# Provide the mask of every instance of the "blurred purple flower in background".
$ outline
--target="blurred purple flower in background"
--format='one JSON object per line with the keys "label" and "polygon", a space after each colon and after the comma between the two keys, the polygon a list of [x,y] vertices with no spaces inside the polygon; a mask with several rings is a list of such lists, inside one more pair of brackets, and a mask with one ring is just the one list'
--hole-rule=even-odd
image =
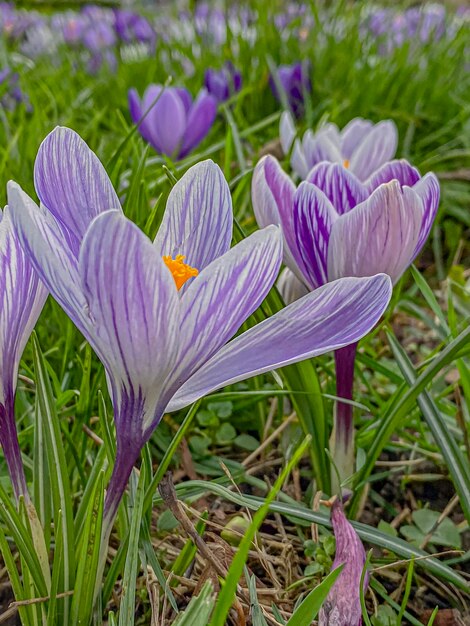
{"label": "blurred purple flower in background", "polygon": [[223,67],[218,70],[209,68],[205,71],[204,82],[207,91],[220,103],[224,102],[241,89],[242,81],[241,74],[230,61],[227,61]]}
{"label": "blurred purple flower in background", "polygon": [[172,87],[164,87],[160,85],[149,85],[141,100],[135,88],[130,90],[128,96],[131,119],[136,124],[141,135],[158,153],[177,159],[181,159],[188,155],[206,136],[211,128],[217,113],[217,100],[205,90],[201,90],[193,102],[189,91],[184,88]]}
{"label": "blurred purple flower in background", "polygon": [[[345,515],[341,501],[337,499],[332,503],[331,518],[336,544],[335,558],[332,567],[332,571],[343,564],[343,569],[334,584],[320,610],[318,626],[361,626],[363,622],[360,598],[360,586],[362,573],[366,560],[365,550],[359,537]],[[363,584],[363,592],[367,590],[369,576],[366,572]]]}
{"label": "blurred purple flower in background", "polygon": [[156,40],[156,33],[148,20],[144,17],[134,12],[122,9],[114,9],[114,19],[115,17],[114,27],[117,35],[121,41],[128,44],[135,43],[142,43],[147,44],[152,50],[155,46]]}
{"label": "blurred purple flower in background", "polygon": [[298,62],[291,65],[281,65],[276,69],[275,73],[271,74],[269,80],[272,91],[274,95],[283,105],[291,110],[296,117],[300,117],[304,111],[305,96],[312,92],[312,86],[310,78],[310,70],[309,63],[304,63]]}
{"label": "blurred purple flower in background", "polygon": [[19,104],[23,104],[26,106],[26,110],[30,112],[32,109],[28,96],[21,89],[19,83],[19,76],[17,72],[12,72],[11,68],[5,68],[0,71],[0,105],[6,110],[13,111]]}

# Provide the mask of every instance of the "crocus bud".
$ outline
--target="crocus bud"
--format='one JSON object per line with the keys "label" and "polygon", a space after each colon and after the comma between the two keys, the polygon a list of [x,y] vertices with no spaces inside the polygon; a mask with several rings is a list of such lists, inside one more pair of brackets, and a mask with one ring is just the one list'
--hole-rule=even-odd
{"label": "crocus bud", "polygon": [[282,102],[286,100],[289,106],[296,117],[300,117],[303,113],[304,107],[305,94],[312,92],[312,87],[309,74],[309,65],[298,62],[291,65],[282,65],[277,68],[276,76],[270,76],[270,85],[275,97]]}
{"label": "crocus bud", "polygon": [[219,102],[224,102],[230,98],[235,93],[240,91],[242,81],[240,72],[234,67],[232,63],[228,62],[219,70],[212,69],[210,68],[206,70],[204,80],[205,86],[209,94],[210,94]]}
{"label": "crocus bud", "polygon": [[175,158],[183,158],[202,141],[209,131],[214,121],[217,111],[217,100],[203,88],[193,102],[189,92],[185,88],[171,87],[164,87],[160,85],[150,85],[145,92],[141,101],[135,89],[129,90],[129,107],[132,120],[137,126],[143,138],[159,153]]}
{"label": "crocus bud", "polygon": [[[335,500],[331,509],[331,519],[336,542],[336,553],[332,568],[334,569],[344,564],[343,569],[330,591],[319,613],[319,626],[362,626],[362,615],[360,599],[360,585],[362,573],[366,558],[365,551],[361,541],[356,532],[345,516],[341,500]],[[367,574],[364,580],[364,592],[368,584]]]}

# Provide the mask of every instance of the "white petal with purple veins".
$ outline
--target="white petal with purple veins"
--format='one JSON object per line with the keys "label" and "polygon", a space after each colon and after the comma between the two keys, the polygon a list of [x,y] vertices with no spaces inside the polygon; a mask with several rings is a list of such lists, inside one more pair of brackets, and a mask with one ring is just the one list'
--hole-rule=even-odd
{"label": "white petal with purple veins", "polygon": [[262,230],[256,232],[242,241],[222,256],[213,261],[189,286],[182,297],[181,304],[180,351],[177,368],[177,378],[184,381],[222,346],[236,334],[242,324],[259,306],[271,288],[278,274],[282,258],[282,237],[280,229],[274,226],[270,226]]}
{"label": "white petal with purple veins", "polygon": [[331,231],[328,253],[328,278],[332,280],[345,276],[369,276],[382,272],[389,274],[394,284],[410,264],[418,241],[421,227],[423,211],[421,198],[410,188],[406,187],[402,189],[398,181],[392,181],[379,187],[367,200],[348,213],[342,216],[335,222]]}
{"label": "white petal with purple veins", "polygon": [[179,301],[174,279],[153,245],[138,227],[117,212],[108,212],[95,219],[85,237],[80,251],[79,270],[83,292],[87,301],[93,326],[92,344],[106,367],[111,384],[118,428],[125,428],[120,419],[135,419],[135,415],[121,416],[119,408],[123,398],[142,398],[143,406],[142,431],[150,428],[155,418],[155,409],[164,396],[164,380],[175,362],[179,326]]}
{"label": "white petal with purple veins", "polygon": [[421,197],[423,204],[423,218],[418,241],[414,253],[413,258],[419,253],[425,242],[428,236],[437,213],[440,197],[440,187],[437,177],[432,173],[428,173],[417,183],[413,187],[413,191]]}
{"label": "white petal with purple veins", "polygon": [[351,156],[349,165],[351,170],[360,180],[364,181],[372,175],[372,173],[385,163],[393,158],[396,152],[398,141],[398,132],[395,124],[390,120],[377,123],[374,127],[366,136],[356,149]]}
{"label": "white petal with purple veins", "polygon": [[42,141],[34,166],[34,179],[36,191],[41,201],[57,219],[78,237],[83,236],[92,219],[102,212],[113,209],[121,211],[121,205],[108,176],[101,162],[79,135],[69,128],[58,127]]}
{"label": "white petal with purple veins", "polygon": [[334,224],[338,220],[338,216],[333,206],[321,190],[311,183],[302,182],[294,195],[293,218],[293,239],[290,243],[292,249],[295,249],[295,258],[305,280],[313,290],[329,280],[327,263],[330,234]]}
{"label": "white petal with purple veins", "polygon": [[309,173],[307,177],[307,181],[315,185],[322,190],[322,191],[330,201],[338,214],[341,215],[349,211],[368,197],[367,189],[356,176],[341,164],[336,163],[322,162],[314,167]]}
{"label": "white petal with purple veins", "polygon": [[155,247],[160,256],[170,255],[174,258],[178,255],[185,255],[187,263],[200,271],[215,259],[225,253],[230,247],[232,236],[232,203],[229,187],[219,167],[209,159],[192,166],[175,185],[169,195],[162,222],[154,242]]}
{"label": "white petal with purple veins", "polygon": [[359,340],[374,326],[384,311],[391,297],[391,282],[387,276],[381,275],[365,279],[349,278],[327,284],[302,298],[228,343],[188,380],[173,397],[167,409],[171,411],[187,406],[199,398],[219,388],[267,371],[331,351]]}

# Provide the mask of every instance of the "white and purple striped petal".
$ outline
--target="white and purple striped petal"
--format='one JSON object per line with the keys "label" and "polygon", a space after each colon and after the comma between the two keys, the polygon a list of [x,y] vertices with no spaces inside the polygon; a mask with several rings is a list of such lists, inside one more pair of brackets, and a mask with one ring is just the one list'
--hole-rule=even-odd
{"label": "white and purple striped petal", "polygon": [[195,278],[183,295],[181,302],[180,352],[178,358],[176,378],[179,384],[184,381],[230,339],[236,334],[242,324],[259,306],[271,288],[278,274],[282,259],[282,235],[279,227],[269,226],[246,238],[222,256],[213,261],[204,271]]}
{"label": "white and purple striped petal", "polygon": [[329,281],[328,270],[328,251],[330,236],[333,226],[339,218],[332,204],[321,190],[311,183],[303,182],[295,192],[292,211],[293,215],[293,238],[289,242],[291,248],[295,250],[295,258],[298,263],[300,271],[306,283],[314,289]]}
{"label": "white and purple striped petal", "polygon": [[372,121],[361,118],[354,118],[345,126],[341,132],[341,150],[343,159],[350,160],[354,152],[360,143],[362,143],[373,127],[374,125]]}
{"label": "white and purple striped petal", "polygon": [[[162,414],[158,409],[164,397],[164,382],[176,359],[179,327],[179,300],[173,277],[153,245],[138,227],[116,211],[101,214],[91,225],[85,237],[80,251],[79,270],[82,289],[89,310],[90,324],[89,339],[107,369],[116,415],[116,426],[121,433],[127,436],[139,434],[141,438],[145,431],[153,427]],[[121,411],[123,401],[127,403],[131,397],[135,406],[141,401],[141,419],[134,413]]]}
{"label": "white and purple striped petal", "polygon": [[185,255],[187,263],[201,271],[215,259],[229,251],[232,235],[232,203],[229,187],[219,167],[210,160],[206,160],[191,167],[175,185],[170,192],[162,222],[153,244],[161,257],[168,255],[174,258],[178,255]]}
{"label": "white and purple striped petal", "polygon": [[349,159],[349,166],[351,170],[359,179],[364,181],[372,175],[375,170],[394,157],[398,143],[398,132],[395,124],[390,120],[386,120],[378,123],[368,132],[363,140],[352,153]]}
{"label": "white and purple striped petal", "polygon": [[413,255],[413,259],[417,256],[424,244],[430,232],[437,213],[440,197],[440,189],[437,177],[433,173],[428,173],[413,186],[413,191],[419,195],[423,203],[423,217],[418,241]]}
{"label": "white and purple striped petal", "polygon": [[78,327],[85,334],[88,321],[87,312],[87,304],[81,290],[78,272],[78,260],[70,248],[63,228],[50,212],[41,211],[31,198],[15,183],[10,181],[8,185],[8,199],[10,216],[18,238],[26,254],[46,287]]}
{"label": "white and purple striped petal", "polygon": [[366,200],[369,194],[366,188],[354,174],[342,165],[337,163],[323,162],[315,166],[310,172],[307,177],[307,181],[318,187],[326,196],[330,201],[338,214],[341,215],[351,210],[358,204]]}
{"label": "white and purple striped petal", "polygon": [[44,139],[39,149],[34,168],[34,179],[36,191],[40,200],[51,213],[79,239],[83,236],[92,219],[102,212],[112,209],[121,210],[121,205],[103,165],[79,135],[69,128],[58,127]]}
{"label": "white and purple striped petal", "polygon": [[391,296],[391,284],[388,276],[379,275],[368,278],[349,278],[326,284],[257,325],[230,342],[219,351],[178,390],[167,407],[168,411],[180,409],[212,391],[252,376],[336,349],[359,340],[374,326],[386,308]]}
{"label": "white and purple striped petal", "polygon": [[289,241],[294,241],[292,207],[296,187],[290,178],[282,169],[278,161],[268,154],[259,161],[253,174],[252,187],[252,201],[255,217],[259,227],[263,228],[271,224],[281,225],[284,236],[284,261],[295,273],[301,276],[297,261],[294,256],[294,252],[290,248]]}
{"label": "white and purple striped petal", "polygon": [[406,185],[411,187],[415,185],[421,178],[418,170],[409,164],[405,159],[391,161],[385,164],[381,167],[367,180],[365,184],[370,195],[379,185],[389,182],[394,179],[399,181],[402,186]]}
{"label": "white and purple striped petal", "polygon": [[382,272],[387,273],[395,283],[410,264],[419,239],[423,215],[423,207],[421,197],[409,187],[401,187],[397,180],[379,187],[367,200],[336,220],[331,230],[328,252],[328,279],[333,280],[345,276],[368,276]]}

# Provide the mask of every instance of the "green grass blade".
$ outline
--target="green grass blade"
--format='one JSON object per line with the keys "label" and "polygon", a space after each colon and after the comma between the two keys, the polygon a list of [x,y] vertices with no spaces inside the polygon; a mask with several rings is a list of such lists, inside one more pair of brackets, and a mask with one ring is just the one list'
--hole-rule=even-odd
{"label": "green grass blade", "polygon": [[331,588],[342,571],[343,565],[334,570],[318,585],[307,596],[296,609],[291,617],[285,626],[303,626],[312,622],[316,617]]}
{"label": "green grass blade", "polygon": [[[470,523],[470,465],[455,440],[435,403],[427,391],[423,391],[417,400],[424,418],[445,461],[456,490],[460,498],[460,503],[468,522]],[[412,363],[394,336],[388,332],[388,338],[397,363],[405,378],[407,384],[411,386],[415,384],[417,377]]]}
{"label": "green grass blade", "polygon": [[136,581],[139,564],[139,552],[138,548],[142,514],[143,512],[145,476],[145,464],[141,470],[137,487],[135,491],[129,538],[129,544],[122,583],[122,596],[119,614],[119,626],[134,626]]}
{"label": "green grass blade", "polygon": [[258,509],[239,546],[236,554],[232,562],[215,607],[211,622],[211,626],[224,626],[228,614],[232,605],[235,595],[238,582],[242,574],[245,563],[255,535],[262,523],[269,510],[270,505],[273,501],[292,470],[298,463],[310,444],[310,437],[307,436],[300,446],[296,450],[291,459],[282,471],[260,508]]}
{"label": "green grass blade", "polygon": [[72,626],[88,626],[93,612],[94,591],[99,562],[101,541],[104,499],[104,472],[101,472],[95,486],[95,490],[93,496],[89,502],[89,507],[80,544],[77,553],[77,561],[78,565],[70,617]]}

